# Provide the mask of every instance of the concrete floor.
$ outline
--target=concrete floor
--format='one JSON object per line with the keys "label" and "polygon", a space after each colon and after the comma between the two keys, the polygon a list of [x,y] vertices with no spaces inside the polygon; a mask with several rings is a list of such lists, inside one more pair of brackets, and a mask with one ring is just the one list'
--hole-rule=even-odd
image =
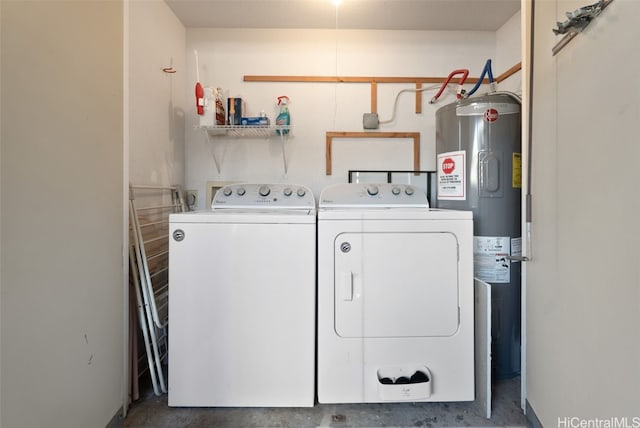
{"label": "concrete floor", "polygon": [[494,384],[493,417],[487,420],[474,402],[440,403],[405,403],[316,405],[311,408],[168,408],[166,395],[155,396],[151,388],[145,387],[140,399],[132,404],[123,427],[168,428],[255,427],[448,427],[524,427],[528,425],[520,407],[520,378],[498,381]]}

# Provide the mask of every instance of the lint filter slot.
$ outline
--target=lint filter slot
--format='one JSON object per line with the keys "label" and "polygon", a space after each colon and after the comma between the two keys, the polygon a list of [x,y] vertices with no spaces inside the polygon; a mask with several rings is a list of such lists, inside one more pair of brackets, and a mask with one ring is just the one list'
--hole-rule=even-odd
{"label": "lint filter slot", "polygon": [[432,389],[432,378],[431,373],[426,366],[395,366],[393,367],[383,367],[378,369],[377,373],[379,398],[385,401],[410,401],[421,400],[430,398]]}

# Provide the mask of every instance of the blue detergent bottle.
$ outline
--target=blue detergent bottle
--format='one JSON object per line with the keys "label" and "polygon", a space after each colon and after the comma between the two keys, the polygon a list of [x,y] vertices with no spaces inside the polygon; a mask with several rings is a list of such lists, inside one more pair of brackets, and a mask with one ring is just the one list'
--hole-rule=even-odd
{"label": "blue detergent bottle", "polygon": [[[280,107],[280,111],[276,119],[275,123],[277,127],[286,126],[287,128],[290,124],[290,115],[288,107],[288,104],[290,100],[288,96],[277,96],[278,103],[276,104]],[[277,129],[278,135],[285,135],[289,133],[289,128],[285,129]]]}

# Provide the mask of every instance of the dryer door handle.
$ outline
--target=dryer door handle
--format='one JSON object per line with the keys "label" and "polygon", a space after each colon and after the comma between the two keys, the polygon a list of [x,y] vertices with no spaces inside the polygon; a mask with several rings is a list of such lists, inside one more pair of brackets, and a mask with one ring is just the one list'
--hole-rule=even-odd
{"label": "dryer door handle", "polygon": [[342,301],[353,301],[354,287],[353,272],[343,272],[341,275],[341,279]]}

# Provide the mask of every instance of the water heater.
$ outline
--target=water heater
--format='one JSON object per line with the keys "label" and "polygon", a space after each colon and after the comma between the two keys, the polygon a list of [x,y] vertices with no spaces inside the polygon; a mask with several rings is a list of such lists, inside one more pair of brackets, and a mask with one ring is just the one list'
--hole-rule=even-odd
{"label": "water heater", "polygon": [[522,255],[521,218],[521,105],[516,95],[500,93],[460,100],[436,110],[437,200],[437,206],[441,208],[473,211],[474,225],[474,276],[492,285],[492,345],[493,367],[496,378],[509,378],[520,374],[521,278],[521,262],[516,259]]}

